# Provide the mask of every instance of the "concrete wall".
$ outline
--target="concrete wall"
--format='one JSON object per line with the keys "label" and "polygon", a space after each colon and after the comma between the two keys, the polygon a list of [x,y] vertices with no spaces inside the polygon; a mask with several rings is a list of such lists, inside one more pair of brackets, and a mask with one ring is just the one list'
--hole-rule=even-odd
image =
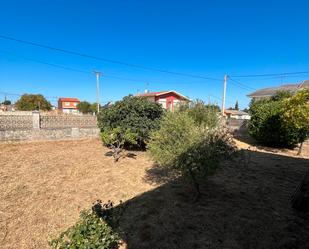
{"label": "concrete wall", "polygon": [[0,115],[0,142],[23,141],[52,140],[70,139],[93,138],[99,137],[99,130],[97,126],[97,121],[96,116],[86,115],[82,115],[78,116],[74,115],[57,115],[41,114],[37,111],[32,113],[23,114],[23,113],[8,115],[9,114]]}

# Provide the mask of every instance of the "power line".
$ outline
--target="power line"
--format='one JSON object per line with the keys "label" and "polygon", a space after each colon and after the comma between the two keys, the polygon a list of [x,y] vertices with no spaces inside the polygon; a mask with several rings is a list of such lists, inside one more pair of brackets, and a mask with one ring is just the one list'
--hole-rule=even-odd
{"label": "power line", "polygon": [[[46,65],[65,70],[70,71],[91,75],[94,73],[89,71],[77,69],[70,67],[56,64],[52,63],[27,57],[13,53],[1,50],[0,49],[0,53],[5,54],[6,54],[21,58],[25,60],[32,61],[41,64]],[[155,84],[155,82],[154,82],[143,80],[128,78],[121,77],[110,75],[105,75],[104,73],[104,77],[108,78],[112,78],[122,80],[136,82],[150,83]],[[4,92],[0,92],[0,94],[14,95],[18,96],[22,96],[22,94],[10,93]],[[216,96],[212,94],[209,95],[212,96],[217,99],[222,100],[221,98]],[[58,97],[50,97],[51,98],[60,98]],[[50,98],[48,97],[46,97],[46,98]]]}
{"label": "power line", "polygon": [[0,38],[3,39],[17,42],[42,48],[60,52],[87,58],[106,62],[116,64],[122,65],[130,67],[137,68],[150,71],[154,71],[164,73],[187,77],[204,79],[208,80],[219,81],[223,81],[220,79],[209,77],[198,75],[184,73],[166,70],[151,67],[124,62],[96,56],[83,53],[55,47],[50,46],[34,42],[28,41],[23,40],[3,35],[0,35]]}
{"label": "power line", "polygon": [[237,80],[234,79],[230,77],[228,78],[232,81],[231,83],[238,86],[239,87],[245,90],[251,91],[254,90],[254,91],[258,89],[254,88],[253,88],[247,85],[242,83]]}
{"label": "power line", "polygon": [[[32,61],[37,63],[46,65],[65,70],[70,71],[87,74],[89,75],[93,75],[93,72],[91,71],[82,70],[70,67],[52,63],[27,57],[6,51],[0,50],[0,53],[6,54],[21,58],[25,60]],[[136,79],[131,78],[121,77],[109,74],[104,74],[104,77],[108,78],[117,79],[121,80],[134,82],[149,83],[155,84],[157,83],[155,82],[150,81],[146,80]],[[157,81],[158,84],[162,84],[163,83],[158,83]]]}
{"label": "power line", "polygon": [[237,78],[246,78],[244,77],[249,78],[259,77],[276,76],[282,76],[280,77],[285,76],[292,75],[305,74],[309,74],[309,71],[301,71],[297,72],[290,72],[278,73],[262,74],[243,75],[234,75],[230,77]]}

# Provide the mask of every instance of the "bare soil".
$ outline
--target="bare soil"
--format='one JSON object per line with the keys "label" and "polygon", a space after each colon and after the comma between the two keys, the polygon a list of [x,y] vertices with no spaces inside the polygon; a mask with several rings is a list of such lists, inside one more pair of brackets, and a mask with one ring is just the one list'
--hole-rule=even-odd
{"label": "bare soil", "polygon": [[290,206],[290,197],[306,172],[309,168],[309,146],[305,145],[302,157],[295,156],[297,151],[283,150],[274,151],[270,149],[251,146],[244,142],[237,141],[238,146],[243,149],[233,161],[224,162],[216,174],[208,179],[202,186],[202,197],[196,202],[191,185],[173,173],[155,167],[145,152],[131,152],[130,157],[121,159],[119,163],[115,164],[112,157],[108,156],[108,150],[97,140],[82,140],[76,141],[42,142],[5,144],[0,144],[0,248],[48,248],[48,241],[76,222],[81,210],[90,208],[92,203],[98,199],[105,201],[110,200],[117,202],[123,199],[126,207],[118,231],[125,242],[123,247],[130,249],[156,248],[165,249],[181,248],[185,249],[202,248],[309,248],[309,214],[295,212]]}

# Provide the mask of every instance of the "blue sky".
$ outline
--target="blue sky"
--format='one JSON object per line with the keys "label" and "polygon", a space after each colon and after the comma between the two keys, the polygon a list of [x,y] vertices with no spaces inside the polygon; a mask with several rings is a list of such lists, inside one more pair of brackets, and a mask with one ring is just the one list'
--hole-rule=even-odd
{"label": "blue sky", "polygon": [[[50,97],[64,96],[69,97],[77,97],[82,100],[95,101],[95,76],[61,69],[27,60],[21,57],[33,59],[90,72],[95,69],[102,71],[101,86],[101,102],[120,99],[129,93],[134,94],[139,90],[143,91],[147,88],[152,91],[169,90],[176,90],[193,99],[198,98],[208,101],[210,95],[212,100],[220,103],[224,74],[237,75],[309,71],[309,2],[305,0],[301,1],[205,1],[175,1],[162,0],[150,1],[58,1],[20,1],[12,0],[0,2],[0,34],[52,46],[139,65],[190,74],[207,76],[222,79],[222,82],[174,75],[139,69],[70,55],[6,40],[0,39],[0,100],[5,97],[1,92],[18,93],[40,93]],[[297,82],[309,78],[309,73],[292,77],[276,78],[269,77],[259,78],[234,78],[240,82],[252,88],[260,88],[284,83]],[[251,90],[241,88],[229,79],[227,86],[227,107],[232,106],[238,100],[241,108],[245,108],[250,101],[246,96]],[[107,78],[108,75],[136,79],[137,82]],[[18,96],[7,96],[14,100]]]}

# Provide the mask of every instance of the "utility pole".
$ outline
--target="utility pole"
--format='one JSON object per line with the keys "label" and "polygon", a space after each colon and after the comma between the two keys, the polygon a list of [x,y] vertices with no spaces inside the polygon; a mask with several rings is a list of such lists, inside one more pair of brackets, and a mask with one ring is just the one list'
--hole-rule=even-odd
{"label": "utility pole", "polygon": [[96,76],[96,97],[97,109],[97,113],[99,113],[100,107],[100,98],[99,96],[100,92],[99,83],[99,79],[101,74],[102,73],[98,71],[94,71],[94,72]]}
{"label": "utility pole", "polygon": [[226,92],[226,91],[227,77],[228,77],[225,73],[224,80],[223,92],[222,105],[222,116],[224,116],[225,106]]}

